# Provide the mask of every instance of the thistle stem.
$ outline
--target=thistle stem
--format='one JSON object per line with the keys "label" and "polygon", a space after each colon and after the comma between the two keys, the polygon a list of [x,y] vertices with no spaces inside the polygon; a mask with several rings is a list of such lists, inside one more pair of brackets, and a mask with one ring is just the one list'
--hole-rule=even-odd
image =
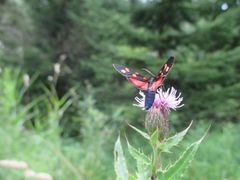
{"label": "thistle stem", "polygon": [[155,180],[157,179],[156,174],[157,174],[157,170],[161,167],[160,158],[160,153],[157,148],[157,146],[152,146],[153,150],[153,158],[152,167],[152,171],[151,180]]}

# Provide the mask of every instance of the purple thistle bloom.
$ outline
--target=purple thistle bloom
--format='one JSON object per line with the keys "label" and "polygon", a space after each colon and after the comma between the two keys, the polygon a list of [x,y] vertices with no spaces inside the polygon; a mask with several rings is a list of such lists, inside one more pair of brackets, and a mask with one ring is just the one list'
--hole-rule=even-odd
{"label": "purple thistle bloom", "polygon": [[[168,116],[171,110],[175,110],[181,107],[185,104],[181,104],[181,103],[183,99],[180,92],[177,96],[177,90],[176,90],[172,87],[167,89],[167,91],[163,91],[163,89],[159,89],[157,90],[155,95],[155,99],[152,106],[147,112],[145,119],[145,125],[149,132],[151,133],[155,131],[157,129],[159,129],[163,136],[163,138],[166,138],[168,131],[169,127],[168,126]],[[135,101],[136,100],[138,104],[133,104],[136,106],[140,107],[144,110],[145,99],[145,95],[141,90],[139,93],[141,97],[135,97]]]}
{"label": "purple thistle bloom", "polygon": [[[165,93],[162,89],[158,89],[155,95],[155,99],[153,104],[152,107],[148,110],[150,111],[154,109],[164,109],[168,111],[169,112],[172,110],[176,110],[176,109],[181,107],[185,104],[181,104],[183,98],[179,96],[181,96],[181,94],[180,92],[177,96],[177,90],[175,90],[172,86],[170,89],[169,87]],[[135,101],[136,100],[138,104],[132,104],[139,107],[140,107],[144,110],[145,99],[145,95],[141,90],[139,93],[141,97],[135,97]]]}

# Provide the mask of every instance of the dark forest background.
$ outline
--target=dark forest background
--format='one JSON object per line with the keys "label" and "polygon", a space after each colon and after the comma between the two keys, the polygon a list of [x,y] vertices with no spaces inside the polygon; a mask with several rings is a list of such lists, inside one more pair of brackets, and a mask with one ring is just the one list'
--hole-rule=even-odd
{"label": "dark forest background", "polygon": [[[185,105],[177,112],[171,113],[170,126],[172,134],[187,126],[191,120],[195,121],[188,140],[196,139],[208,125],[212,123],[212,127],[197,156],[184,179],[235,179],[239,178],[240,157],[238,151],[240,147],[239,139],[240,87],[240,0],[100,0],[45,0],[37,1],[15,0],[1,0],[0,5],[0,65],[1,69],[0,86],[0,110],[1,114],[0,123],[1,143],[0,159],[16,159],[25,161],[35,170],[47,172],[57,179],[66,179],[70,177],[74,179],[114,179],[113,154],[113,146],[119,132],[126,133],[130,140],[141,147],[145,143],[134,135],[127,122],[135,125],[143,129],[144,112],[132,105],[138,91],[113,69],[112,63],[122,64],[144,73],[141,68],[147,68],[156,74],[169,56],[175,56],[176,62],[165,82],[165,88],[173,86],[183,95]],[[21,173],[10,170],[0,169],[0,177],[19,178],[23,177]]]}

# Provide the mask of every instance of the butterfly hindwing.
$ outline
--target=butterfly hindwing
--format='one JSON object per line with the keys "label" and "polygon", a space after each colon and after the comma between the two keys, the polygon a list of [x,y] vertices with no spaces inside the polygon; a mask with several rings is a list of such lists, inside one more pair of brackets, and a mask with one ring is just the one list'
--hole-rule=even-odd
{"label": "butterfly hindwing", "polygon": [[162,85],[165,78],[170,70],[174,63],[174,57],[171,56],[167,61],[162,67],[159,73],[155,78],[155,79],[152,84],[150,88],[151,90],[155,90]]}
{"label": "butterfly hindwing", "polygon": [[148,88],[148,78],[139,74],[138,72],[134,72],[133,70],[122,65],[117,64],[113,64],[113,66],[117,71],[128,79],[128,81],[135,85],[136,87],[142,90],[147,90]]}
{"label": "butterfly hindwing", "polygon": [[135,85],[138,89],[145,90],[149,89],[148,88],[148,81],[145,81],[139,80],[134,77],[129,77],[131,78],[127,78],[129,82],[130,82]]}

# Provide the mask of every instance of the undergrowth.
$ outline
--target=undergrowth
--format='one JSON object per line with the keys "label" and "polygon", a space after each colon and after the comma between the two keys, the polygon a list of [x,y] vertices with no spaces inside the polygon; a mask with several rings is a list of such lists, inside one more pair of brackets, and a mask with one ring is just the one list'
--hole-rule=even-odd
{"label": "undergrowth", "polygon": [[[38,172],[44,172],[49,174],[55,179],[74,179],[111,180],[115,178],[113,166],[113,142],[119,134],[106,123],[109,121],[115,121],[94,106],[94,97],[87,95],[84,99],[78,100],[78,109],[79,126],[81,133],[81,138],[71,137],[63,137],[61,133],[62,129],[60,123],[66,109],[71,108],[72,102],[71,97],[67,95],[61,98],[47,88],[42,90],[42,95],[25,103],[23,98],[26,91],[23,87],[20,79],[21,75],[20,72],[12,71],[9,69],[4,69],[0,77],[0,153],[0,160],[6,159],[24,161],[33,169]],[[209,132],[199,149],[195,159],[189,169],[184,178],[189,180],[193,177],[197,180],[225,179],[232,180],[238,179],[240,176],[239,168],[240,164],[240,157],[239,153],[240,145],[239,141],[240,137],[240,126],[232,123],[227,123],[218,125]],[[10,180],[15,179],[25,179],[22,171],[4,167],[0,167],[0,179]],[[193,129],[190,130],[190,134],[186,140],[186,144],[201,135],[207,125],[196,123]],[[129,139],[134,143],[139,145],[144,144],[143,140],[137,139],[132,133],[126,132]],[[128,157],[127,161],[131,163],[132,159]],[[41,107],[45,107],[44,111]]]}

